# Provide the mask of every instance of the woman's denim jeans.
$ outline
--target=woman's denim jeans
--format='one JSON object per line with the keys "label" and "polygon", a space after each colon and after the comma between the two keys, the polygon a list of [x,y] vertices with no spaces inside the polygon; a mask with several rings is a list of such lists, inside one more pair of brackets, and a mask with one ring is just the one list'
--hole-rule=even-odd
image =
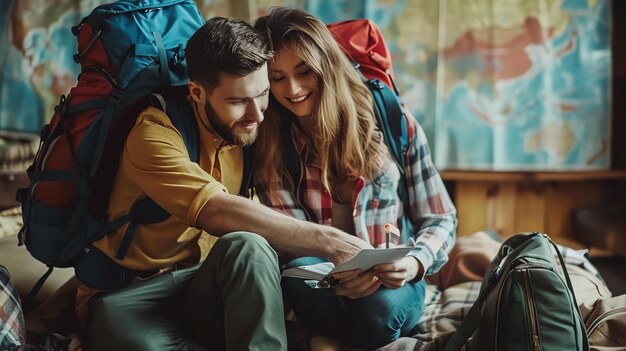
{"label": "woman's denim jeans", "polygon": [[[402,336],[408,336],[415,327],[421,315],[424,305],[425,283],[421,281],[416,283],[408,283],[398,289],[379,288],[376,292],[364,298],[354,299],[336,295],[333,289],[313,289],[306,284],[303,279],[283,277],[281,283],[284,295],[289,305],[294,311],[299,322],[319,334],[334,337],[351,346],[369,349],[374,349],[392,342]],[[307,265],[327,261],[316,257],[302,257],[289,262],[285,268]]]}

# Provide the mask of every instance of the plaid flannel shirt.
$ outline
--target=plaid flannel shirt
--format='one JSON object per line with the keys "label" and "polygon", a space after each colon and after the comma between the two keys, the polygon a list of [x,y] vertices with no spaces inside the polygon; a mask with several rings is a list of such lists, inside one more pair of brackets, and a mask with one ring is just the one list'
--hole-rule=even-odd
{"label": "plaid flannel shirt", "polygon": [[0,350],[17,350],[26,343],[25,336],[26,338],[24,319],[20,304],[20,300],[17,292],[10,280],[10,276],[8,272],[4,267],[0,265]]}
{"label": "plaid flannel shirt", "polygon": [[[401,179],[402,175],[389,154],[386,158],[385,167],[369,181],[362,176],[358,178],[352,197],[353,216],[356,236],[366,241],[375,247],[385,243],[385,223],[395,224],[402,232],[401,243],[411,245],[415,248],[408,254],[415,257],[423,264],[426,274],[431,274],[439,270],[448,258],[448,254],[454,243],[457,223],[456,210],[439,175],[432,162],[425,135],[421,127],[407,111],[406,116],[410,142],[405,170],[406,182]],[[299,191],[291,193],[281,180],[274,188],[278,191],[268,192],[269,187],[266,180],[260,179],[257,171],[255,182],[257,194],[262,203],[290,216],[327,225],[333,225],[332,212],[332,196],[322,187],[319,157],[308,153],[304,138],[296,128],[291,128],[292,138],[301,161],[304,179],[300,183]],[[406,207],[398,195],[398,187],[407,186],[409,203]],[[410,210],[405,214],[405,208]]]}

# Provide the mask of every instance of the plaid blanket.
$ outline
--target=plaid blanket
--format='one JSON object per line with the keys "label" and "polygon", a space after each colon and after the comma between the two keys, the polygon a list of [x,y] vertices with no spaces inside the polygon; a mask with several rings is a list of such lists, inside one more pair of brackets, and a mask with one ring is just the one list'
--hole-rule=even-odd
{"label": "plaid blanket", "polygon": [[22,347],[26,343],[24,320],[21,308],[19,297],[14,287],[10,281],[10,276],[6,268],[0,265],[0,350],[16,350]]}

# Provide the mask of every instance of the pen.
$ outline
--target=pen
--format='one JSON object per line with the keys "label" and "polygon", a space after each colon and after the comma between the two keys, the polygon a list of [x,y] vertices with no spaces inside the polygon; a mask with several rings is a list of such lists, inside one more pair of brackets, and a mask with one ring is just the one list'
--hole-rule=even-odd
{"label": "pen", "polygon": [[387,222],[384,226],[385,231],[386,235],[386,248],[389,248],[390,235],[394,235],[395,237],[400,238],[400,232],[398,228],[392,224],[388,223]]}

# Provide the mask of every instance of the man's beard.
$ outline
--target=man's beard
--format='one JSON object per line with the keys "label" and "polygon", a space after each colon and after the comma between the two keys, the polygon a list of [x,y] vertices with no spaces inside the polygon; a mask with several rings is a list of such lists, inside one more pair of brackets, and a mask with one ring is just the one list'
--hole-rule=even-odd
{"label": "man's beard", "polygon": [[260,123],[257,123],[257,125],[254,129],[246,131],[236,132],[235,130],[237,127],[239,122],[237,122],[231,127],[220,121],[217,117],[217,115],[211,107],[208,101],[205,105],[205,113],[210,124],[218,135],[230,144],[234,145],[243,146],[251,145],[256,140]]}

